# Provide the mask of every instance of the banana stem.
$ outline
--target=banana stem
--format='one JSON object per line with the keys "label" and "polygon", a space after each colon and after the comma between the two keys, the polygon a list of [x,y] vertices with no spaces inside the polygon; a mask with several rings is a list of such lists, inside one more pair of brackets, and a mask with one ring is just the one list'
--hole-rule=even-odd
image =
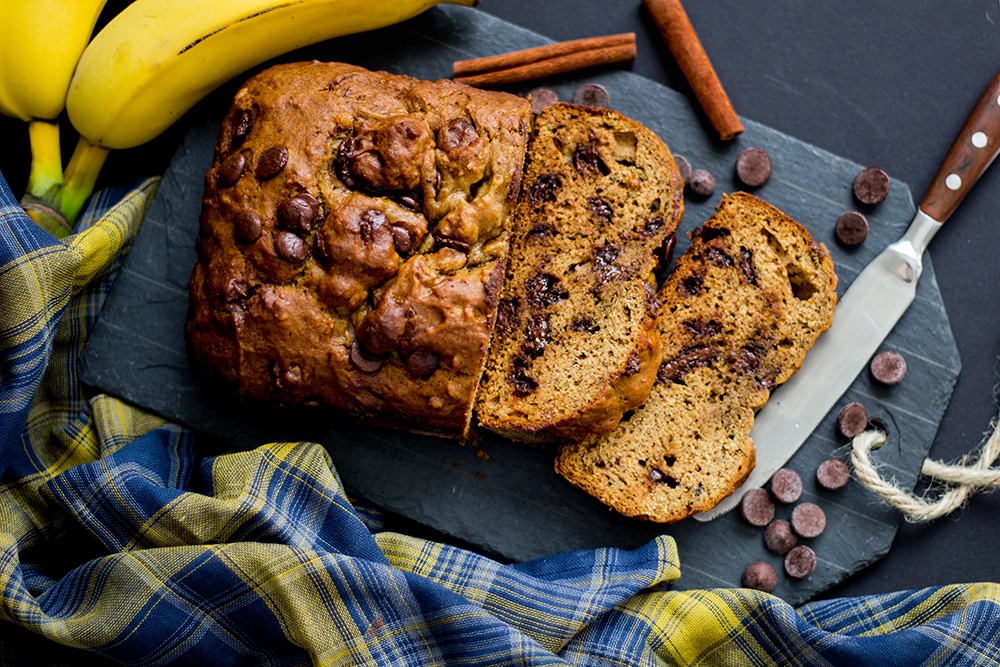
{"label": "banana stem", "polygon": [[28,126],[32,159],[26,194],[51,206],[55,206],[58,198],[58,192],[64,181],[61,157],[59,127],[56,121],[32,120]]}
{"label": "banana stem", "polygon": [[110,150],[90,143],[86,138],[81,136],[67,167],[65,183],[62,189],[60,208],[61,212],[71,224],[75,222],[92,192],[98,176]]}

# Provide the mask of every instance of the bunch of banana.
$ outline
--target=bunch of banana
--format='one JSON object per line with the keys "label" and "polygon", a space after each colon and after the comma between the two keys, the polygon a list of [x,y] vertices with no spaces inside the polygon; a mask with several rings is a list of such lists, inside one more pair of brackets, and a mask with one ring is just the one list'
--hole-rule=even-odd
{"label": "bunch of banana", "polygon": [[71,218],[76,216],[89,194],[108,150],[134,147],[155,138],[214,88],[249,68],[294,49],[339,36],[371,30],[406,20],[441,2],[474,6],[479,0],[211,0],[136,0],[105,26],[83,53],[70,85],[67,106],[68,116],[82,137],[67,169],[62,210]]}
{"label": "bunch of banana", "polygon": [[63,110],[72,75],[79,59],[85,48],[106,0],[4,0],[0,5],[0,112],[29,123],[29,134],[32,152],[32,164],[28,184],[26,205],[35,221],[57,235],[65,236],[70,229],[57,213],[59,190],[63,183],[58,126],[55,120]]}

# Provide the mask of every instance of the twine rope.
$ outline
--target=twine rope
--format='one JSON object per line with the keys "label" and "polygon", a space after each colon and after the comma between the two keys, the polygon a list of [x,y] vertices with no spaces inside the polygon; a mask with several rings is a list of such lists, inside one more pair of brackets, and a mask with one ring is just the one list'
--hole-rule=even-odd
{"label": "twine rope", "polygon": [[910,522],[927,522],[947,515],[962,507],[970,496],[981,491],[1000,488],[1000,469],[991,467],[1000,456],[1000,424],[995,418],[991,424],[992,431],[977,455],[967,454],[954,464],[947,464],[926,458],[919,474],[943,485],[937,493],[920,497],[897,486],[894,480],[885,478],[880,475],[877,464],[871,460],[871,452],[886,442],[886,435],[878,430],[865,431],[853,439],[851,461],[855,474],[861,483],[891,505],[900,510]]}

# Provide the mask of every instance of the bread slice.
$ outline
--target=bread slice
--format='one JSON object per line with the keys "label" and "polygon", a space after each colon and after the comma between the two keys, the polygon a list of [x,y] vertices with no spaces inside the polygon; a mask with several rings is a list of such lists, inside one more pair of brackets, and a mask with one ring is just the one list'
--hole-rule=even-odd
{"label": "bread slice", "polygon": [[592,434],[610,434],[624,413],[645,401],[661,361],[661,343],[652,325],[659,305],[655,296],[654,272],[661,262],[665,244],[672,247],[673,236],[683,211],[683,181],[668,149],[652,131],[614,111],[558,103],[544,110],[537,118],[525,169],[525,177],[512,226],[512,247],[493,340],[477,398],[476,412],[480,425],[517,441],[578,441]]}
{"label": "bread slice", "polygon": [[714,217],[692,233],[692,244],[660,292],[664,303],[656,325],[664,346],[664,359],[647,403],[626,417],[614,433],[564,447],[557,456],[555,469],[572,483],[627,516],[659,522],[675,522],[715,506],[745,480],[755,464],[755,447],[749,436],[755,411],[765,404],[773,387],[783,382],[799,368],[807,350],[832,321],[837,278],[826,247],[814,242],[807,230],[774,207],[744,192],[723,198]]}

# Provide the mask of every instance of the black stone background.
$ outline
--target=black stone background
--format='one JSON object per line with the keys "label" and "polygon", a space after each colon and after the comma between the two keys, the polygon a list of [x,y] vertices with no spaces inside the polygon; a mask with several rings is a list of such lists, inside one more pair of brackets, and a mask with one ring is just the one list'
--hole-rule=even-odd
{"label": "black stone background", "polygon": [[[972,105],[1000,65],[1000,6],[989,0],[967,0],[957,3],[923,0],[874,3],[859,0],[819,3],[779,0],[751,4],[737,0],[687,1],[686,8],[739,114],[860,163],[877,165],[911,186],[918,201]],[[950,461],[976,447],[996,413],[997,355],[1000,344],[1000,265],[995,250],[1000,246],[993,213],[1000,210],[1000,173],[989,172],[933,242],[931,254],[964,367],[930,455]],[[1000,495],[977,495],[963,512],[927,526],[903,525],[888,556],[826,593],[822,597],[858,595],[949,583],[1000,579],[998,520]],[[689,94],[689,89],[640,4],[632,0],[487,0],[481,9],[557,40],[629,31],[637,32],[638,58],[631,70]],[[129,182],[139,176],[163,173],[184,132],[180,125],[145,147],[113,153],[97,186]],[[19,123],[0,119],[0,170],[18,195],[26,182],[26,136]],[[127,3],[110,1],[102,23]],[[74,140],[67,138],[64,150],[68,156]]]}

